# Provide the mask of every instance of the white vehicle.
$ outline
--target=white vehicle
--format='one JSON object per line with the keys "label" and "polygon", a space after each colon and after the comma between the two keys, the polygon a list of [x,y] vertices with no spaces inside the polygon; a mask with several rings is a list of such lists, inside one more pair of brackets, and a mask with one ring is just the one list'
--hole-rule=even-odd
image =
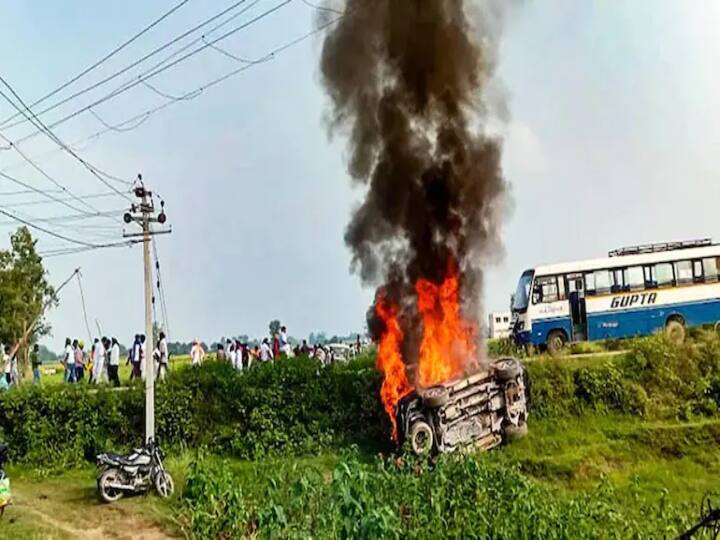
{"label": "white vehicle", "polygon": [[333,352],[333,361],[347,361],[352,357],[353,353],[352,347],[348,345],[341,343],[334,343],[326,346]]}
{"label": "white vehicle", "polygon": [[541,266],[525,271],[520,278],[517,289],[512,299],[513,337],[517,344],[526,346],[545,347],[553,354],[559,352],[567,341],[589,341],[647,335],[664,330],[671,339],[683,341],[686,327],[717,323],[720,319],[720,283],[717,278],[720,265],[720,245],[704,240],[635,246],[612,251],[607,258]]}

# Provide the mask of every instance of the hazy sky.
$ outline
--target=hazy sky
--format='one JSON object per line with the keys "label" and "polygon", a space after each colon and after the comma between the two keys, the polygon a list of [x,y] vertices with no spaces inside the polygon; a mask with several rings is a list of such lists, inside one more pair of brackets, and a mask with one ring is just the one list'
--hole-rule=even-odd
{"label": "hazy sky", "polygon": [[[508,13],[501,44],[499,76],[508,96],[510,119],[505,127],[504,160],[507,179],[512,185],[513,210],[505,225],[506,255],[487,275],[486,303],[490,310],[505,309],[521,270],[542,263],[602,255],[611,248],[634,243],[718,236],[720,102],[720,3],[647,0],[624,2],[523,1]],[[327,103],[318,82],[319,40],[316,36],[192,99],[174,104],[130,132],[109,133],[79,149],[82,156],[109,173],[131,179],[141,171],[148,185],[164,197],[174,233],[157,240],[167,298],[171,339],[186,340],[196,336],[209,340],[228,334],[263,335],[271,318],[280,318],[297,337],[320,329],[332,334],[361,330],[372,291],[364,290],[349,270],[350,257],[341,237],[349,214],[361,194],[352,190],[343,165],[343,140],[329,141],[322,119]],[[5,0],[0,23],[1,73],[27,102],[35,101],[108,52],[177,2],[106,2]],[[53,283],[61,282],[75,267],[81,266],[91,326],[98,320],[104,333],[126,340],[143,325],[141,248],[137,246],[46,259]],[[315,11],[299,0],[218,44],[231,54],[250,60],[311,30]],[[62,98],[116,71],[229,5],[230,1],[191,0],[159,26],[58,96]],[[208,49],[149,81],[157,90],[177,97],[241,65],[216,50]],[[20,147],[47,172],[78,195],[103,194],[109,190],[66,154],[54,151],[50,141],[40,136]],[[62,292],[60,306],[49,315],[55,334],[45,342],[57,350],[66,335],[87,337],[76,283]],[[140,84],[132,90],[93,109],[106,123],[116,124],[167,100]],[[52,228],[71,237],[103,242],[119,240],[123,227],[105,218]],[[50,123],[110,92],[174,50],[170,49],[138,68],[42,117]],[[40,200],[36,195],[6,196],[0,206],[33,218],[66,215],[74,212],[56,204],[10,207],[13,203]],[[56,189],[32,167],[14,167],[23,160],[14,151],[0,151],[0,169],[42,189]],[[104,127],[87,112],[55,129],[65,142],[80,140]],[[251,8],[223,30],[234,28],[282,1],[245,1]],[[128,203],[119,196],[86,200],[97,209],[121,211]],[[12,141],[33,130],[27,124],[0,131]],[[39,234],[41,252],[68,245],[64,242]],[[22,188],[0,179],[0,194]],[[1,119],[14,111],[0,101]],[[4,243],[12,227],[3,224],[0,233]]]}

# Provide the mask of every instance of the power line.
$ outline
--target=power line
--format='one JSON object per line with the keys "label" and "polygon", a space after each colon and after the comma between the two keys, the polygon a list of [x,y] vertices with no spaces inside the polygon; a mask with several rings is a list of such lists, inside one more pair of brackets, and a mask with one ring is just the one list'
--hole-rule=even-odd
{"label": "power line", "polygon": [[[48,223],[66,221],[75,221],[93,219],[110,215],[120,215],[125,212],[124,208],[119,210],[116,210],[99,212],[98,215],[74,214],[63,215],[40,218],[33,218],[33,222],[39,222]],[[15,221],[9,220],[11,221],[1,221],[0,226],[14,225]],[[7,205],[5,205],[6,209]]]}
{"label": "power line", "polygon": [[[30,106],[34,107],[52,97],[80,79],[120,52],[166,19],[183,6],[189,2],[189,0],[183,0],[167,11],[120,45],[111,51],[99,60],[52,91],[33,102]],[[2,125],[16,118],[20,114],[19,112],[2,121]]]}
{"label": "power line", "polygon": [[89,323],[88,319],[84,292],[82,284],[81,275],[80,270],[76,273],[77,281],[80,293],[81,301],[86,329],[88,333],[89,344],[92,342],[92,334]]}
{"label": "power line", "polygon": [[[137,86],[147,79],[153,78],[167,70],[182,62],[215,44],[256,23],[295,0],[283,0],[283,1],[250,20],[230,30],[219,37],[197,48],[164,66],[150,69],[142,73],[142,74],[88,105],[76,110],[73,112],[50,124],[49,128],[53,128],[62,124],[96,106],[112,99],[125,92]],[[27,140],[36,136],[39,132],[35,131],[17,140],[15,144],[19,144]],[[36,114],[41,115],[51,109],[46,109]],[[11,124],[5,127],[11,127],[17,124]]]}
{"label": "power line", "polygon": [[[126,185],[132,185],[132,183],[107,174],[102,171],[85,160],[69,147],[38,118],[7,81],[0,75],[0,81],[6,87],[25,109],[24,111],[15,104],[5,93],[0,90],[0,95],[14,107],[36,127],[42,131],[54,142],[78,161],[92,174],[102,183],[121,196],[130,201],[129,197],[120,191],[99,174],[100,173],[109,178]],[[26,110],[32,117],[31,121],[25,112]]]}
{"label": "power line", "polygon": [[104,247],[104,246],[69,237],[46,228],[24,219],[12,213],[0,208],[0,214],[13,219],[27,226],[44,233],[59,239],[75,244],[87,247],[96,248]]}
{"label": "power line", "polygon": [[[85,215],[90,216],[98,214],[98,211],[94,209],[94,214],[80,209],[68,203],[66,199],[62,199],[53,195],[51,192],[47,192],[35,187],[12,176],[0,171],[0,177],[10,181],[16,184],[28,189],[45,197],[52,201],[59,203],[74,211],[83,213]],[[63,193],[69,193],[69,191],[61,185],[57,184]],[[77,200],[74,196],[71,200]],[[0,137],[2,137],[1,133]]]}
{"label": "power line", "polygon": [[[38,114],[41,116],[76,98],[101,86],[125,73],[178,42],[210,23],[223,16],[245,2],[247,0],[238,0],[215,15],[205,20],[171,40],[158,47],[127,66],[113,73],[99,81],[70,95],[62,100],[57,102],[52,105],[41,110]],[[10,128],[25,122],[25,120],[19,120],[12,123],[8,124],[8,118],[0,123],[0,127],[5,127]]]}
{"label": "power line", "polygon": [[[298,37],[268,52],[258,60],[231,71],[196,88],[183,94],[179,98],[171,99],[164,103],[146,110],[118,123],[113,125],[104,120],[91,109],[90,111],[105,128],[71,143],[73,145],[81,144],[98,139],[110,132],[128,132],[138,128],[148,120],[153,115],[175,104],[192,100],[211,88],[257,65],[273,59],[282,52],[326,30],[341,20],[343,14]],[[52,153],[56,153],[58,149],[40,154],[36,157],[43,157]],[[17,163],[3,170],[8,170],[22,164]]]}
{"label": "power line", "polygon": [[129,247],[138,243],[135,239],[131,241],[125,241],[100,245],[93,247],[69,247],[66,249],[51,250],[43,252],[37,254],[44,258],[52,258],[60,256],[72,255],[103,249],[107,249],[125,247]]}
{"label": "power line", "polygon": [[[3,204],[3,207],[8,208],[14,208],[47,204],[54,202],[61,202],[75,200],[72,198],[56,198],[50,201],[43,200],[39,201],[25,201]],[[81,196],[84,199],[89,199],[87,200],[107,198],[116,196],[115,192],[107,192],[105,193],[98,193]],[[102,212],[97,211],[93,214],[89,214],[89,217],[93,217]]]}

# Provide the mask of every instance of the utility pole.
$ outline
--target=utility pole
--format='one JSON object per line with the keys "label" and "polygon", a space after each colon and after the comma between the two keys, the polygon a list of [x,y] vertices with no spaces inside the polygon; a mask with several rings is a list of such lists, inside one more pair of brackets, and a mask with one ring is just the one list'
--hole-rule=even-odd
{"label": "utility pole", "polygon": [[141,226],[143,232],[137,233],[124,233],[124,238],[132,238],[141,237],[143,245],[144,289],[145,341],[145,367],[144,372],[146,396],[145,417],[145,441],[147,442],[155,437],[154,398],[155,380],[153,351],[154,353],[154,345],[152,307],[154,300],[151,262],[150,257],[150,244],[152,237],[158,234],[167,234],[171,232],[171,228],[156,230],[152,229],[151,224],[156,223],[164,225],[167,220],[164,210],[164,201],[160,201],[160,212],[156,213],[153,200],[153,193],[146,189],[142,181],[142,175],[138,174],[138,186],[134,190],[134,194],[140,201],[138,205],[133,204],[130,209],[124,216],[124,221],[128,224],[135,222]]}

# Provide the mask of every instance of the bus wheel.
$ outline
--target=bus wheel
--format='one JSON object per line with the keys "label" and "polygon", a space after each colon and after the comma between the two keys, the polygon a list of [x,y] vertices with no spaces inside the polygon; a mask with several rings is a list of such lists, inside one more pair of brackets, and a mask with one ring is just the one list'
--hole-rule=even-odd
{"label": "bus wheel", "polygon": [[558,330],[554,330],[548,335],[547,342],[547,350],[551,356],[555,356],[559,355],[562,351],[564,347],[566,341],[566,337],[563,331]]}
{"label": "bus wheel", "polygon": [[672,319],[667,322],[665,329],[665,335],[668,341],[672,343],[677,345],[683,343],[685,339],[685,328],[681,321],[676,319]]}

